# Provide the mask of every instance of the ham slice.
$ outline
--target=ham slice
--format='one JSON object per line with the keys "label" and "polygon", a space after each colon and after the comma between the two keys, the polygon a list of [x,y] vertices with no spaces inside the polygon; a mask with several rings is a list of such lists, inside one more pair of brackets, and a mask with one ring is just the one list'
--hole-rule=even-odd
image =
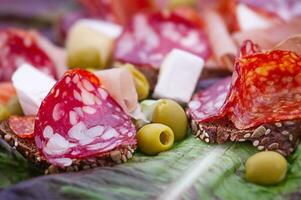
{"label": "ham slice", "polygon": [[267,50],[272,48],[280,42],[289,37],[293,35],[301,33],[301,19],[296,19],[292,20],[287,23],[280,23],[276,25],[266,29],[261,29],[249,31],[238,32],[233,34],[232,37],[236,43],[236,44],[240,46],[244,40],[250,39],[251,40],[261,46],[261,48]]}
{"label": "ham slice", "polygon": [[273,49],[276,50],[291,51],[296,53],[300,55],[301,55],[301,34],[297,34],[299,35],[295,35],[283,41],[276,45]]}
{"label": "ham slice", "polygon": [[228,31],[225,23],[222,18],[216,11],[207,9],[204,13],[204,18],[205,22],[206,30],[212,50],[215,58],[221,66],[222,66],[232,71],[234,57],[237,53],[237,48]]}
{"label": "ham slice", "polygon": [[115,68],[113,69],[103,70],[96,72],[96,74],[100,79],[103,86],[120,106],[121,106],[124,111],[128,114],[135,111],[137,107],[138,103],[138,96],[136,91],[134,82],[132,74],[125,68]]}

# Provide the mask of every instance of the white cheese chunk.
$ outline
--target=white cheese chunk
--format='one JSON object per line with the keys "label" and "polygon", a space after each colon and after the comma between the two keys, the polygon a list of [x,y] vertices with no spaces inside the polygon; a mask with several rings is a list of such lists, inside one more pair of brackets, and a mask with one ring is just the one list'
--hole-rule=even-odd
{"label": "white cheese chunk", "polygon": [[204,60],[201,58],[195,55],[185,51],[177,49],[174,49],[167,55],[162,64],[160,68],[160,72],[157,84],[154,91],[153,97],[158,98],[167,98],[172,99],[181,103],[186,103],[190,100],[193,93],[202,70],[204,65]]}
{"label": "white cheese chunk", "polygon": [[15,88],[23,111],[25,115],[36,115],[42,101],[50,91],[56,82],[56,81],[46,74],[39,71],[39,70],[28,64],[23,64],[17,69],[13,75],[12,80],[13,84]]}
{"label": "white cheese chunk", "polygon": [[272,21],[256,12],[245,5],[240,3],[237,7],[236,13],[239,26],[242,31],[245,31],[257,29],[262,29],[267,28],[273,25],[274,24]]}

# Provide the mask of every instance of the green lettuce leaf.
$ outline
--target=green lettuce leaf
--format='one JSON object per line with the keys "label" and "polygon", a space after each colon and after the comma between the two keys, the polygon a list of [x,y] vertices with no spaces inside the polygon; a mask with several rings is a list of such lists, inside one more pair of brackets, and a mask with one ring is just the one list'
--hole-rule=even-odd
{"label": "green lettuce leaf", "polygon": [[301,192],[301,148],[298,148],[296,152],[289,160],[290,164],[288,174],[285,180],[279,184],[274,186],[262,186],[249,183],[244,180],[244,164],[247,158],[258,151],[249,144],[229,143],[225,145],[209,145],[190,136],[190,137],[175,146],[171,151],[165,152],[153,157],[145,156],[141,154],[137,153],[132,160],[125,164],[118,165],[114,167],[107,167],[94,169],[80,172],[46,176],[33,179],[8,188],[0,192],[0,199],[25,199],[30,197],[30,199],[66,199],[89,199],[93,200],[112,199],[193,199],[248,199],[252,200],[269,199],[287,199],[300,198]]}
{"label": "green lettuce leaf", "polygon": [[16,150],[12,148],[6,143],[1,139],[0,140],[0,188],[5,187],[30,178],[34,176],[34,171],[28,163]]}

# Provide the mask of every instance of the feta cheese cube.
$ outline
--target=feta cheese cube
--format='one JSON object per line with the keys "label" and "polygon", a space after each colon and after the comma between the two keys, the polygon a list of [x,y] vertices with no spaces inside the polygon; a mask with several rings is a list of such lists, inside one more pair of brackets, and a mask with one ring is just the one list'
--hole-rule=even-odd
{"label": "feta cheese cube", "polygon": [[162,63],[160,68],[160,72],[157,84],[154,91],[153,97],[158,98],[167,98],[172,99],[181,103],[186,103],[190,100],[193,93],[202,70],[204,65],[204,60],[201,58],[195,55],[185,51],[177,49],[173,49],[166,57]]}
{"label": "feta cheese cube", "polygon": [[42,101],[47,95],[56,82],[55,80],[46,74],[42,73],[31,65],[27,64],[23,64],[17,69],[13,75],[12,80],[13,84],[15,88],[23,111],[25,115],[36,115]]}

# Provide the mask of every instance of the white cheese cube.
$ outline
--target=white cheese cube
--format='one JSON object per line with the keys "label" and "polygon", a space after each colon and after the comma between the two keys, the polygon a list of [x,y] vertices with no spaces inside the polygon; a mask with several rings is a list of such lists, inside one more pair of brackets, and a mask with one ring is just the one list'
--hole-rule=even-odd
{"label": "white cheese cube", "polygon": [[25,115],[36,115],[42,101],[47,95],[56,82],[53,78],[39,71],[39,70],[28,64],[23,64],[17,69],[13,75],[12,80],[13,84],[15,88],[23,111]]}
{"label": "white cheese cube", "polygon": [[160,72],[157,84],[154,91],[153,97],[158,98],[167,98],[172,99],[181,103],[187,103],[191,98],[204,65],[204,60],[201,58],[195,55],[185,51],[177,49],[174,49],[167,55],[162,64],[160,68]]}

